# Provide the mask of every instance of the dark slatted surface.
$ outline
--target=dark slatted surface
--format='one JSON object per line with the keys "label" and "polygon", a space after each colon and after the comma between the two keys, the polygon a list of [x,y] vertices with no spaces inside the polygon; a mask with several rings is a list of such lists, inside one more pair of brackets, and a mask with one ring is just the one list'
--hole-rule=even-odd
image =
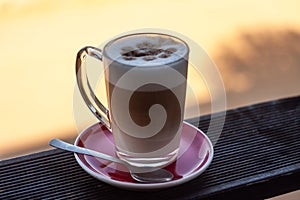
{"label": "dark slatted surface", "polygon": [[[128,199],[198,199],[204,197],[219,199],[229,198],[244,199],[257,199],[271,196],[300,188],[300,97],[294,97],[241,108],[228,111],[223,132],[215,148],[215,156],[211,165],[203,175],[183,185],[159,191],[143,192],[120,190],[105,184],[93,178],[84,172],[76,162],[72,154],[56,150],[48,151],[0,162],[0,199]],[[199,122],[195,119],[190,121],[205,131],[207,130],[210,116],[203,116]]]}

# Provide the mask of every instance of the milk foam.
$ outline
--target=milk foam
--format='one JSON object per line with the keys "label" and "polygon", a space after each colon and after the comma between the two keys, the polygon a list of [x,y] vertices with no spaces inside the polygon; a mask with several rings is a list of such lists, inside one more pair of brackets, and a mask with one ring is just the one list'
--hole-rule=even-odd
{"label": "milk foam", "polygon": [[163,65],[174,62],[186,56],[188,52],[188,47],[184,43],[179,40],[173,39],[167,36],[161,35],[162,36],[147,34],[141,35],[133,35],[118,39],[111,43],[106,46],[105,51],[107,54],[107,56],[118,62],[126,65],[135,66],[152,66]]}

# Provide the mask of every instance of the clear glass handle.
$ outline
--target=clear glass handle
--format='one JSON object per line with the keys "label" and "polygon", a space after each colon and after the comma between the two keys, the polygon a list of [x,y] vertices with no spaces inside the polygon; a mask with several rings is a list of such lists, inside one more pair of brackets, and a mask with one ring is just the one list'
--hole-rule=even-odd
{"label": "clear glass handle", "polygon": [[109,115],[109,111],[98,99],[94,93],[88,79],[87,74],[86,68],[84,64],[86,61],[86,57],[89,56],[93,57],[101,61],[102,61],[102,54],[100,49],[94,47],[88,46],[83,48],[77,53],[76,62],[76,73],[77,83],[81,94],[85,102],[94,115],[109,129],[111,129],[110,119]]}

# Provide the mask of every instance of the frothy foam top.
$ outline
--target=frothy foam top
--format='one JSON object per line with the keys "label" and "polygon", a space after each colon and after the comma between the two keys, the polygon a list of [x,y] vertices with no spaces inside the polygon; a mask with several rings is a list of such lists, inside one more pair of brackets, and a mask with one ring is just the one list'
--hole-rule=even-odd
{"label": "frothy foam top", "polygon": [[105,50],[108,56],[114,60],[126,65],[139,66],[152,66],[168,64],[178,60],[183,57],[187,54],[188,48],[184,43],[179,40],[176,40],[167,36],[159,35],[144,34],[142,35],[133,35],[121,38],[108,45]]}

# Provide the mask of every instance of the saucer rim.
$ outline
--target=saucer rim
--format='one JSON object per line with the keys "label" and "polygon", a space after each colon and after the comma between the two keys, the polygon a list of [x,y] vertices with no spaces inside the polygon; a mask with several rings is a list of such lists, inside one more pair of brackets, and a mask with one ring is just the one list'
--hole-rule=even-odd
{"label": "saucer rim", "polygon": [[[172,180],[168,182],[158,183],[137,183],[127,182],[116,180],[110,179],[103,175],[99,173],[97,173],[93,171],[84,164],[79,157],[77,153],[74,153],[75,158],[78,164],[89,174],[95,178],[106,183],[114,186],[120,188],[134,190],[144,190],[161,189],[171,187],[185,183],[197,177],[205,171],[211,163],[213,159],[214,153],[214,149],[212,143],[206,134],[198,128],[195,126],[185,121],[183,121],[183,123],[197,130],[198,134],[202,134],[207,142],[208,142],[209,150],[209,154],[208,158],[206,162],[203,166],[191,173],[187,175],[182,178],[176,180]],[[89,126],[82,131],[80,133],[76,138],[74,145],[78,145],[79,139],[84,133],[93,126],[102,122],[97,122]]]}

